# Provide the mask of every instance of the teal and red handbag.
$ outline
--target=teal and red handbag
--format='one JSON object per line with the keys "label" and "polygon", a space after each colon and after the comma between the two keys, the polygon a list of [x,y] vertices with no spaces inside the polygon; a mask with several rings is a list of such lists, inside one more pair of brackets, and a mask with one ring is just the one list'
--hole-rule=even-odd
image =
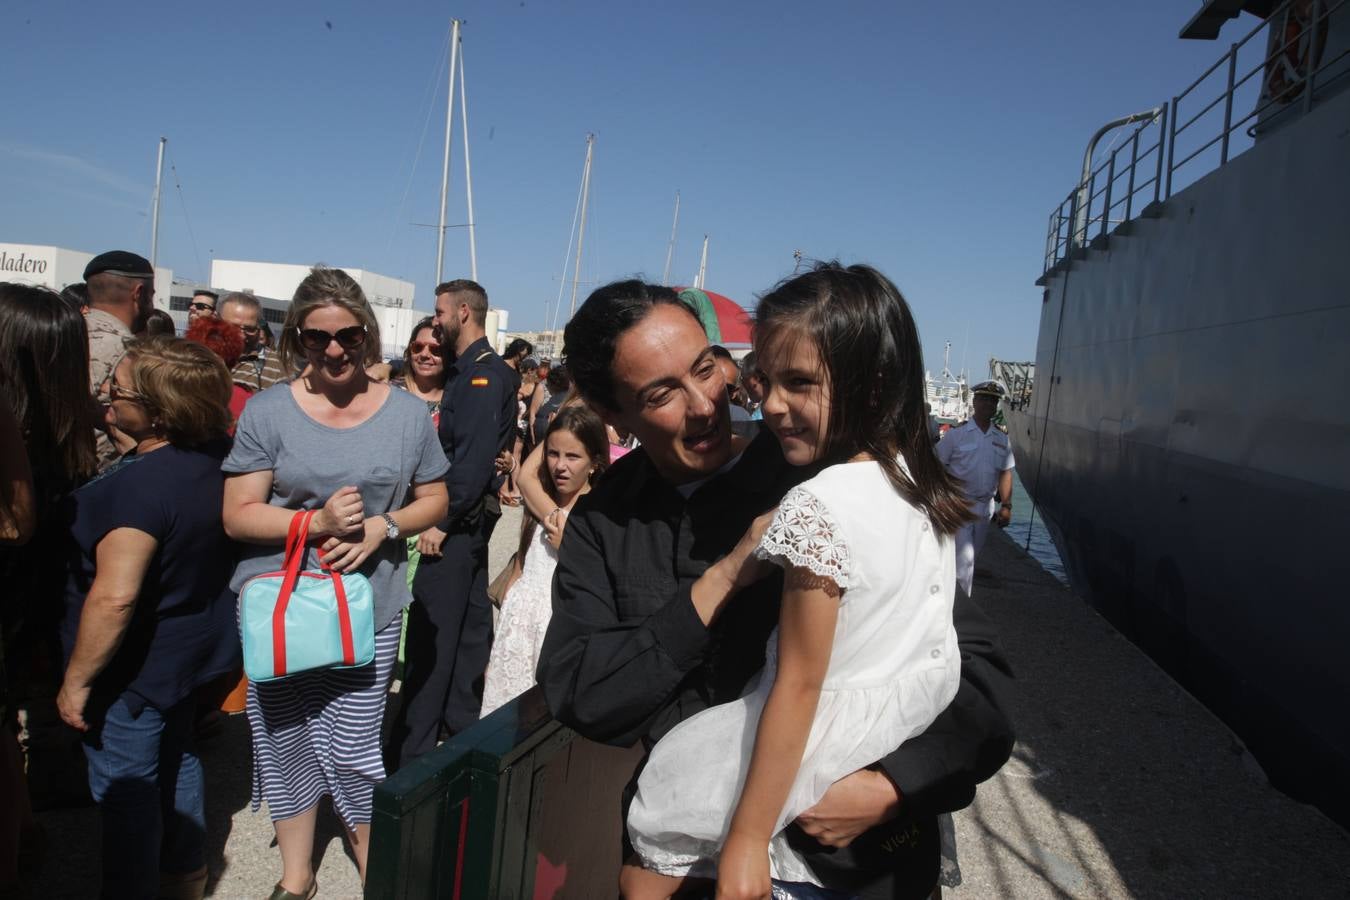
{"label": "teal and red handbag", "polygon": [[245,673],[250,680],[264,682],[306,671],[328,668],[352,668],[369,664],[374,657],[373,590],[368,578],[358,573],[338,574],[321,562],[321,570],[302,570],[308,532],[315,511],[298,511],[290,523],[282,571],[261,574],[246,581],[240,594],[240,623]]}

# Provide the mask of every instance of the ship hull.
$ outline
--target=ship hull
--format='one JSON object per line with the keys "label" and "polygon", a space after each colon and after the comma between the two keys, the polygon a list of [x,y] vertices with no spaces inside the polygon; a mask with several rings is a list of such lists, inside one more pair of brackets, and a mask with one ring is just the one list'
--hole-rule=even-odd
{"label": "ship hull", "polygon": [[1074,588],[1234,729],[1276,785],[1298,798],[1318,805],[1343,824],[1350,822],[1350,718],[1342,713],[1350,693],[1350,558],[1344,519],[1350,512],[1350,370],[1344,359],[1350,339],[1350,94],[1346,91],[1168,200],[1153,218],[1140,219],[1045,279],[1034,394],[1028,407],[1006,411],[1022,480],[1045,520]]}

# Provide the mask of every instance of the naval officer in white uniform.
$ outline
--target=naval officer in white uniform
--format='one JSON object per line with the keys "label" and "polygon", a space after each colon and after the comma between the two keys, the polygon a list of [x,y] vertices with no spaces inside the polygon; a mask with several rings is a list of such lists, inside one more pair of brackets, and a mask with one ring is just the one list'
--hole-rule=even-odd
{"label": "naval officer in white uniform", "polygon": [[973,415],[969,420],[948,430],[937,445],[938,456],[948,471],[962,481],[975,521],[962,528],[956,535],[956,572],[958,581],[969,596],[971,590],[976,555],[984,543],[991,522],[1004,529],[1011,520],[1012,474],[1014,459],[1008,433],[991,423],[1004,392],[997,382],[986,381],[973,388]]}

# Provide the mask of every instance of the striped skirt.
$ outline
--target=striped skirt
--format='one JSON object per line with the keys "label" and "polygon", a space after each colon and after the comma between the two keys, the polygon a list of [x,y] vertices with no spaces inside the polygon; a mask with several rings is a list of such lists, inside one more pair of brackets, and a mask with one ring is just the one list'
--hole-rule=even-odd
{"label": "striped skirt", "polygon": [[267,683],[249,682],[246,707],[252,736],[253,756],[252,810],[256,813],[265,800],[272,821],[294,817],[314,806],[325,793],[331,797],[336,812],[348,829],[371,822],[373,788],[386,777],[380,746],[382,721],[400,636],[400,616],[376,633],[374,662],[356,669],[331,669],[302,673]]}

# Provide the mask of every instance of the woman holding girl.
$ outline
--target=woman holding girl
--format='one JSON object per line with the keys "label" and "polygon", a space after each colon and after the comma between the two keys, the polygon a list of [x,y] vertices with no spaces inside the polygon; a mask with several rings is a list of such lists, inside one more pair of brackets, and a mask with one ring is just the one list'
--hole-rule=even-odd
{"label": "woman holding girl", "polygon": [[[551,584],[565,515],[608,465],[608,443],[601,419],[580,402],[564,406],[549,424],[542,447],[542,461],[533,464],[529,459],[519,473],[522,491],[528,483],[531,498],[517,556],[520,576],[507,588],[486,672],[482,713],[483,717],[530,688],[535,682],[534,674],[551,613]],[[541,491],[550,509],[536,518]],[[540,528],[537,523],[550,520],[556,523],[555,528]]]}
{"label": "woman holding girl", "polygon": [[403,537],[423,530],[446,515],[448,500],[442,478],[448,466],[423,402],[366,374],[368,345],[379,346],[379,327],[359,285],[343,271],[316,266],[296,290],[278,344],[284,370],[304,369],[295,380],[275,385],[252,398],[239,422],[233,449],[225,463],[224,523],[231,537],[249,544],[230,584],[237,592],[250,577],[279,570],[287,531],[296,510],[316,510],[309,529],[312,566],[316,550],[334,571],[363,573],[375,592],[375,659],[363,668],[307,671],[265,683],[249,682],[247,705],[254,750],[253,809],[266,800],[282,857],[282,875],[271,900],[313,897],[318,892],[311,863],[319,797],[330,795],[364,880],[374,785],[386,777],[380,751],[380,727],[400,633],[400,612],[412,599],[406,582]]}
{"label": "woman holding girl", "polygon": [[820,880],[782,835],[784,827],[817,803],[834,782],[879,760],[927,727],[957,694],[961,663],[952,618],[955,585],[953,535],[969,517],[958,485],[940,467],[927,440],[921,351],[911,312],[897,288],[874,268],[830,263],[781,284],[760,301],[754,340],[765,391],[762,414],[789,464],[820,471],[786,493],[758,542],[754,558],[784,569],[781,613],[758,682],[741,699],[705,710],[681,722],[660,739],[643,769],[628,816],[628,833],[638,857],[623,868],[622,890],[629,898],[670,896],[687,876],[716,877],[718,898],[769,898],[773,879],[820,884]]}

